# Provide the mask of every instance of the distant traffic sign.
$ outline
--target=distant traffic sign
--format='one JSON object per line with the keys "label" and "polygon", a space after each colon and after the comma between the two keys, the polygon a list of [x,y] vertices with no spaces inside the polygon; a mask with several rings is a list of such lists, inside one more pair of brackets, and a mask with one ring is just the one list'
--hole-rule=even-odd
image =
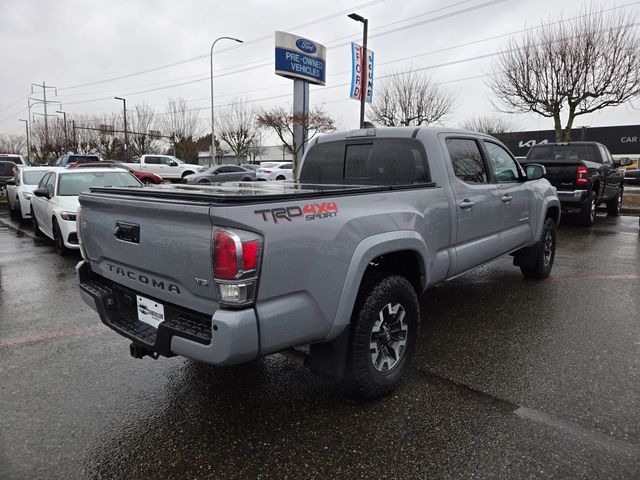
{"label": "distant traffic sign", "polygon": [[322,45],[302,37],[283,32],[276,31],[275,34],[275,73],[288,78],[301,79],[317,85],[325,85],[326,73],[326,48]]}

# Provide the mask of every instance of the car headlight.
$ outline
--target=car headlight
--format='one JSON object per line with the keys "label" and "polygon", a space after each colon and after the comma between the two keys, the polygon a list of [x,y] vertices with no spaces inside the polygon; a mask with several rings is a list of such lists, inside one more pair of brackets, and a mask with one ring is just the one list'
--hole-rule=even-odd
{"label": "car headlight", "polygon": [[64,211],[66,212],[61,212],[60,215],[61,218],[66,221],[71,221],[75,222],[76,220],[76,213],[74,212],[68,212]]}
{"label": "car headlight", "polygon": [[24,191],[23,193],[22,191],[23,198],[26,200],[30,200],[32,196],[32,194],[33,193]]}

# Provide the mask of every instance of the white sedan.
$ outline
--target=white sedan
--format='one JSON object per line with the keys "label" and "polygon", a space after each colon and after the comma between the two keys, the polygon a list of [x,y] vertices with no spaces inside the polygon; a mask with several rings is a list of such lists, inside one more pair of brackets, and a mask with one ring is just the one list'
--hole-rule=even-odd
{"label": "white sedan", "polygon": [[262,162],[256,172],[256,180],[293,180],[292,169],[292,162]]}
{"label": "white sedan", "polygon": [[33,192],[43,177],[47,172],[51,171],[51,167],[24,167],[18,168],[13,180],[9,180],[6,185],[9,210],[12,218],[20,221],[31,218],[30,211],[30,202]]}
{"label": "white sedan", "polygon": [[126,170],[113,168],[77,169],[54,168],[43,176],[31,199],[31,214],[34,231],[38,235],[43,234],[54,240],[56,248],[59,254],[66,255],[73,249],[79,248],[76,230],[76,216],[79,205],[78,196],[81,192],[89,191],[90,187],[143,187],[142,183]]}

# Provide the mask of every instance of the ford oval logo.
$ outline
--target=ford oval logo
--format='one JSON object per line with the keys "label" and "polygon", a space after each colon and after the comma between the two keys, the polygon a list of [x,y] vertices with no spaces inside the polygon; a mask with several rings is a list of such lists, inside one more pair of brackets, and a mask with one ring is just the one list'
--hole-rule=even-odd
{"label": "ford oval logo", "polygon": [[298,39],[296,42],[296,46],[302,51],[306,53],[313,54],[317,52],[317,48],[315,44],[312,42],[308,40],[304,39]]}

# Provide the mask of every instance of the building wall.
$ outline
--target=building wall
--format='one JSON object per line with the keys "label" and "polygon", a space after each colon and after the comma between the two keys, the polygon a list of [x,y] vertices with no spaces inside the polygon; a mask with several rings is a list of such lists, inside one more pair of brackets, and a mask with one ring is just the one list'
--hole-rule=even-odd
{"label": "building wall", "polygon": [[[293,156],[285,150],[283,153],[283,146],[265,146],[262,153],[256,157],[256,162],[259,163],[265,161],[292,161]],[[211,161],[211,155],[209,151],[203,151],[198,153],[198,164],[207,166],[212,164]],[[235,164],[235,155],[224,155],[221,160],[220,164]],[[251,159],[246,156],[243,156],[240,163],[251,163]]]}

